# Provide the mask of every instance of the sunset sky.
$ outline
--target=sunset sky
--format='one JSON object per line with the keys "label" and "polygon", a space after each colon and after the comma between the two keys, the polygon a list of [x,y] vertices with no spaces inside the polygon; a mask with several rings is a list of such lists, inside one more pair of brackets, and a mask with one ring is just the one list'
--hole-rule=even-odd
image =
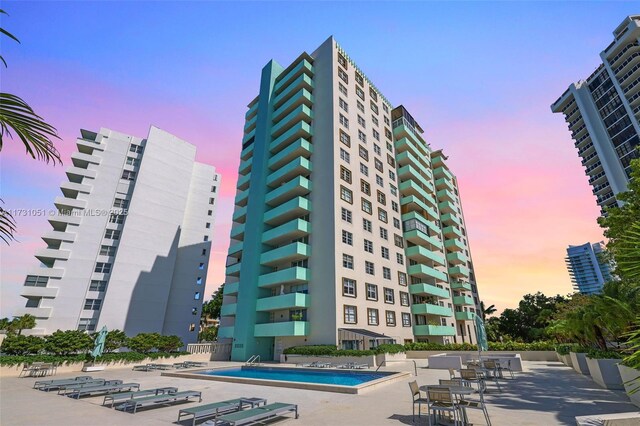
{"label": "sunset sky", "polygon": [[[1,196],[7,209],[51,209],[81,128],[95,130],[104,127],[144,138],[152,124],[198,146],[197,160],[214,165],[223,175],[207,289],[209,295],[223,282],[246,104],[257,95],[261,68],[272,58],[285,67],[303,51],[311,52],[332,34],[394,106],[403,104],[424,128],[426,137],[434,148],[443,148],[459,181],[480,295],[486,304],[495,304],[500,310],[515,306],[523,294],[539,291],[549,294],[567,294],[572,290],[564,262],[566,246],[603,239],[596,221],[599,212],[562,115],[552,114],[549,107],[571,82],[585,78],[600,64],[599,53],[613,40],[612,31],[627,15],[639,12],[631,2],[508,3],[262,2],[2,2],[10,17],[2,17],[1,26],[19,37],[21,45],[2,37],[2,53],[9,67],[0,71],[1,91],[19,95],[59,131],[64,166],[51,166],[28,158],[19,143],[5,139],[1,155]],[[39,236],[51,227],[44,217],[20,217],[18,221],[18,241],[0,248],[1,317],[10,316],[15,308],[25,306],[19,292],[28,269],[38,265],[33,251],[45,245]]]}

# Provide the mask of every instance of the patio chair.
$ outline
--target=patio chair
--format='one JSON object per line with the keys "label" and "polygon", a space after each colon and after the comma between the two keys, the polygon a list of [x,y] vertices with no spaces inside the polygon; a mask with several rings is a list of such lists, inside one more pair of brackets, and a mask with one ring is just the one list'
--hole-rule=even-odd
{"label": "patio chair", "polygon": [[487,424],[489,426],[491,426],[491,422],[484,399],[484,391],[480,389],[479,394],[479,400],[474,400],[465,398],[465,395],[460,395],[460,396],[457,402],[462,411],[464,415],[464,419],[466,420],[466,408],[478,409],[482,410]]}
{"label": "patio chair", "polygon": [[503,374],[503,371],[507,371],[510,373],[511,379],[515,379],[515,376],[513,371],[511,368],[511,360],[506,360],[506,362],[504,360],[496,362],[498,371],[499,371],[501,378],[505,378]]}
{"label": "patio chair", "polygon": [[456,377],[456,370],[453,368],[449,368],[448,370],[450,375],[450,379],[452,379]]}
{"label": "patio chair", "polygon": [[427,399],[422,397],[420,390],[418,386],[417,381],[409,382],[410,389],[412,396],[412,418],[415,422],[415,405],[418,404],[418,412],[419,418],[421,415],[421,404],[427,404]]}
{"label": "patio chair", "polygon": [[449,413],[453,415],[454,425],[463,425],[464,423],[461,409],[449,388],[442,386],[428,386],[426,391],[427,397],[427,404],[428,424],[431,426],[431,411],[434,411],[434,420],[437,420],[438,413]]}
{"label": "patio chair", "polygon": [[460,378],[465,380],[469,382],[478,384],[478,390],[484,390],[485,385],[484,381],[483,374],[474,369],[460,369]]}
{"label": "patio chair", "polygon": [[448,386],[467,387],[472,387],[470,382],[468,380],[457,378],[453,378],[455,379],[441,379],[439,380],[439,384],[443,386]]}
{"label": "patio chair", "polygon": [[498,369],[498,365],[496,361],[490,360],[488,360],[483,362],[483,366],[485,370],[491,373],[487,378],[491,379],[495,382],[497,386],[499,391],[502,392],[499,382],[499,375],[501,375],[501,373]]}

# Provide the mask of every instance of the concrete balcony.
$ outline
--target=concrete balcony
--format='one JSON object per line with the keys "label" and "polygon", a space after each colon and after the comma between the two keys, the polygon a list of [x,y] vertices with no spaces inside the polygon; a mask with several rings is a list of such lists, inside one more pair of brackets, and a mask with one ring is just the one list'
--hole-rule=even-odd
{"label": "concrete balcony", "polygon": [[57,196],[54,201],[54,204],[58,209],[63,210],[79,209],[81,210],[86,208],[87,202],[86,200],[82,200]]}
{"label": "concrete balcony", "polygon": [[456,311],[455,314],[455,319],[459,321],[473,321],[475,317],[475,314],[471,312],[460,312]]}
{"label": "concrete balcony", "polygon": [[70,198],[77,198],[78,193],[82,193],[89,194],[92,189],[92,185],[81,184],[73,182],[65,181],[60,184],[60,188],[64,196]]}
{"label": "concrete balcony", "polygon": [[[420,139],[413,131],[413,130],[404,124],[401,124],[393,128],[394,140],[399,141],[405,138],[409,138],[410,141],[416,145],[416,147],[421,146],[423,142]],[[402,150],[402,145],[396,144],[396,150]]]}
{"label": "concrete balcony", "polygon": [[236,315],[236,311],[237,305],[236,303],[226,303],[228,304],[223,304],[220,311],[220,316],[234,316]]}
{"label": "concrete balcony", "polygon": [[248,188],[249,188],[250,183],[251,173],[249,173],[245,175],[240,175],[238,178],[237,185],[237,189],[243,191],[244,191]]}
{"label": "concrete balcony", "polygon": [[454,190],[453,184],[452,184],[451,180],[444,178],[440,178],[435,181],[435,185],[438,190],[446,189],[450,191]]}
{"label": "concrete balcony", "polygon": [[427,278],[431,278],[445,282],[449,281],[448,280],[447,275],[440,271],[426,265],[420,264],[415,265],[408,266],[408,274],[422,279]]}
{"label": "concrete balcony", "polygon": [[238,277],[241,269],[241,262],[237,262],[237,263],[227,266],[225,271],[226,275]]}
{"label": "concrete balcony", "polygon": [[255,325],[254,334],[255,337],[275,337],[298,336],[305,336],[309,335],[310,325],[308,321],[289,321],[285,322],[280,322],[257,324]]}
{"label": "concrete balcony", "polygon": [[448,201],[443,201],[445,202],[440,202],[439,205],[438,204],[441,213],[452,213],[457,214],[457,209],[454,204]]}
{"label": "concrete balcony", "polygon": [[251,158],[252,158],[253,154],[254,144],[251,144],[245,148],[241,151],[241,159],[244,160]]}
{"label": "concrete balcony", "polygon": [[437,192],[437,196],[439,201],[446,201],[455,202],[455,195],[450,191],[446,189],[442,189]]}
{"label": "concrete balcony", "polygon": [[240,223],[245,223],[246,219],[247,210],[247,206],[243,206],[245,207],[239,207],[235,208],[232,218],[234,223],[235,222]]}
{"label": "concrete balcony", "polygon": [[436,179],[445,178],[451,181],[453,181],[453,177],[451,173],[447,169],[442,167],[439,167],[434,169],[434,175]]}
{"label": "concrete balcony", "polygon": [[225,283],[224,288],[224,295],[237,295],[238,293],[239,286],[239,282],[235,282],[231,283]]}
{"label": "concrete balcony", "polygon": [[424,212],[427,217],[433,220],[437,220],[439,217],[438,213],[431,207],[426,204],[416,196],[411,195],[406,197],[401,198],[401,205],[404,206],[407,210],[412,211]]}
{"label": "concrete balcony", "polygon": [[461,265],[460,265],[453,267],[449,268],[449,275],[452,277],[457,279],[462,278],[468,278],[469,276],[469,268],[466,267]]}
{"label": "concrete balcony", "polygon": [[311,225],[308,221],[301,219],[295,219],[291,221],[270,230],[263,233],[262,242],[266,244],[275,245],[285,241],[289,241],[297,239],[307,235],[311,232]]}
{"label": "concrete balcony", "polygon": [[424,159],[425,164],[429,164],[428,159],[423,151],[422,153],[419,148],[411,141],[406,137],[402,137],[404,138],[397,139],[395,143],[396,150],[398,153],[402,153],[407,152],[412,153],[415,157]]}
{"label": "concrete balcony", "polygon": [[259,100],[257,96],[253,101],[249,104],[247,112],[245,114],[245,120],[249,120],[254,117],[257,113],[259,104]]}
{"label": "concrete balcony", "polygon": [[299,77],[304,73],[311,77],[313,76],[314,72],[314,66],[306,59],[302,59],[294,68],[287,72],[287,74],[280,78],[274,86],[274,93],[277,94],[286,86],[292,81]]}
{"label": "concrete balcony", "polygon": [[455,296],[453,297],[453,301],[454,305],[471,305],[471,306],[475,305],[472,297],[464,295],[459,295],[461,296]]}
{"label": "concrete balcony", "polygon": [[425,246],[434,250],[442,250],[444,244],[439,239],[433,236],[430,236],[419,230],[415,229],[410,231],[403,233],[403,236],[406,240],[418,245]]}
{"label": "concrete balcony", "polygon": [[438,297],[443,298],[450,298],[450,292],[446,289],[438,287],[437,286],[425,283],[420,283],[416,284],[410,284],[409,289],[410,294],[415,295],[423,295],[421,296],[429,295]]}
{"label": "concrete balcony", "polygon": [[461,252],[451,252],[453,253],[448,253],[446,257],[448,262],[454,265],[465,264],[468,260],[467,256],[465,255]]}
{"label": "concrete balcony", "polygon": [[314,84],[312,78],[305,74],[303,74],[294,80],[275,97],[272,102],[274,110],[276,110],[279,108],[302,89],[305,89],[310,92],[313,92]]}
{"label": "concrete balcony", "polygon": [[55,298],[58,294],[59,288],[47,287],[23,286],[21,290],[20,295],[24,297],[34,297],[51,298]]}
{"label": "concrete balcony", "polygon": [[455,328],[450,326],[426,325],[413,325],[413,334],[419,336],[451,336],[455,335]]}
{"label": "concrete balcony", "polygon": [[230,237],[232,239],[238,240],[243,239],[245,230],[245,224],[236,224],[231,228]]}
{"label": "concrete balcony", "polygon": [[33,275],[52,278],[62,278],[64,274],[65,270],[62,268],[43,268],[35,267],[37,268],[32,268],[28,270],[26,275]]}
{"label": "concrete balcony", "polygon": [[273,311],[294,308],[308,308],[310,305],[309,295],[302,293],[291,293],[287,294],[283,294],[271,297],[263,298],[258,299],[256,305],[256,311],[263,312]]}
{"label": "concrete balcony", "polygon": [[264,223],[272,226],[276,226],[296,218],[299,218],[311,212],[311,202],[307,199],[299,196],[277,207],[273,208],[265,213],[263,219]]}
{"label": "concrete balcony", "polygon": [[453,225],[462,226],[461,221],[456,214],[452,213],[448,213],[441,216],[441,222],[446,225]]}
{"label": "concrete balcony", "polygon": [[453,238],[462,238],[462,232],[456,227],[452,226],[448,226],[444,228],[443,227],[442,231],[446,239]]}
{"label": "concrete balcony", "polygon": [[97,171],[83,168],[75,167],[68,167],[65,172],[70,181],[75,182],[78,180],[86,177],[87,178],[95,179],[97,175]]}
{"label": "concrete balcony", "polygon": [[94,141],[91,141],[80,138],[76,139],[76,145],[79,152],[84,153],[91,155],[96,151],[104,151],[104,146]]}
{"label": "concrete balcony", "polygon": [[296,140],[302,138],[309,140],[313,136],[313,132],[312,128],[308,123],[301,121],[292,127],[276,139],[271,142],[269,147],[272,154],[275,154],[287,147]]}
{"label": "concrete balcony", "polygon": [[242,142],[243,144],[248,142],[253,138],[255,137],[255,133],[256,129],[255,128],[243,136]]}
{"label": "concrete balcony", "polygon": [[301,138],[289,145],[289,146],[270,158],[268,165],[271,170],[276,170],[298,157],[309,158],[314,150],[312,144],[305,139]]}
{"label": "concrete balcony", "polygon": [[258,114],[254,115],[249,119],[245,121],[244,132],[245,133],[249,133],[256,128],[257,122],[257,115]]}
{"label": "concrete balcony", "polygon": [[241,161],[239,167],[239,174],[242,175],[249,173],[252,169],[253,158],[252,157]]}
{"label": "concrete balcony", "polygon": [[44,263],[47,263],[53,260],[68,260],[70,253],[68,250],[52,249],[46,249],[40,249],[36,250],[35,255],[36,258]]}
{"label": "concrete balcony", "polygon": [[437,157],[432,157],[432,168],[436,168],[445,166],[444,159],[442,156],[435,156]]}
{"label": "concrete balcony", "polygon": [[409,180],[414,180],[420,184],[427,188],[432,187],[429,176],[425,172],[424,176],[418,169],[411,165],[406,165],[398,168],[398,175],[402,181]]}
{"label": "concrete balcony", "polygon": [[238,192],[235,198],[235,205],[243,207],[247,205],[248,199],[249,191],[241,191],[243,192]]}
{"label": "concrete balcony", "polygon": [[278,108],[273,111],[272,118],[274,122],[279,120],[283,117],[302,104],[304,104],[310,107],[313,105],[314,99],[313,95],[308,90],[303,88],[294,95],[286,102]]}
{"label": "concrete balcony", "polygon": [[451,239],[453,240],[446,240],[444,245],[446,249],[455,252],[464,250],[465,248],[464,244],[459,240],[455,239]]}
{"label": "concrete balcony", "polygon": [[453,312],[450,308],[443,306],[426,303],[421,303],[419,304],[413,304],[411,307],[411,313],[421,315],[435,315],[440,316],[449,317],[453,316]]}
{"label": "concrete balcony", "polygon": [[19,308],[14,311],[14,316],[22,316],[26,314],[32,315],[38,319],[48,319],[51,315],[52,308],[45,307],[31,308],[23,307],[25,308]]}
{"label": "concrete balcony", "polygon": [[279,120],[271,129],[271,136],[273,139],[277,138],[292,127],[295,124],[302,121],[311,124],[313,117],[313,113],[310,107],[306,105],[302,104],[290,112],[284,117]]}
{"label": "concrete balcony", "polygon": [[267,288],[279,286],[283,284],[299,284],[308,283],[310,279],[310,273],[309,269],[302,267],[293,267],[285,269],[262,275],[258,279],[258,286],[262,288]]}
{"label": "concrete balcony", "polygon": [[234,326],[226,326],[224,327],[219,327],[218,332],[218,338],[233,338],[234,334]]}
{"label": "concrete balcony", "polygon": [[426,170],[426,165],[428,165],[428,160],[425,159],[421,161],[424,157],[417,154],[415,155],[408,151],[397,154],[396,158],[398,166],[411,166],[416,168],[420,170]]}
{"label": "concrete balcony", "polygon": [[76,239],[76,234],[71,232],[51,231],[47,231],[40,237],[48,244],[61,241],[68,242],[72,242]]}
{"label": "concrete balcony", "polygon": [[232,244],[229,248],[228,252],[228,256],[236,258],[240,258],[242,254],[243,248],[243,242],[239,242],[239,243]]}
{"label": "concrete balcony", "polygon": [[83,168],[87,168],[89,164],[94,164],[99,165],[102,159],[98,156],[86,153],[79,152],[75,152],[71,154],[72,164],[76,167]]}
{"label": "concrete balcony", "polygon": [[433,221],[428,220],[419,212],[412,211],[408,213],[402,214],[401,219],[404,222],[413,219],[417,220],[427,226],[434,235],[440,235],[441,231],[440,227]]}
{"label": "concrete balcony", "polygon": [[296,242],[265,252],[260,257],[261,265],[272,266],[282,263],[291,262],[308,258],[310,255],[311,249],[310,245],[304,243]]}
{"label": "concrete balcony", "polygon": [[267,178],[266,182],[268,186],[275,188],[297,176],[308,176],[312,170],[312,165],[310,160],[302,157],[298,157],[270,174]]}
{"label": "concrete balcony", "polygon": [[454,290],[467,291],[471,291],[472,289],[471,284],[466,282],[459,281],[455,281],[451,283],[451,288]]}
{"label": "concrete balcony", "polygon": [[312,188],[312,184],[310,180],[302,176],[297,176],[295,178],[268,192],[265,198],[265,203],[270,206],[276,207],[290,200],[294,197],[304,196],[310,193]]}
{"label": "concrete balcony", "polygon": [[405,249],[405,253],[408,258],[414,260],[418,262],[434,262],[440,265],[445,266],[445,258],[441,252],[436,252],[429,250],[424,247],[420,246],[413,246]]}

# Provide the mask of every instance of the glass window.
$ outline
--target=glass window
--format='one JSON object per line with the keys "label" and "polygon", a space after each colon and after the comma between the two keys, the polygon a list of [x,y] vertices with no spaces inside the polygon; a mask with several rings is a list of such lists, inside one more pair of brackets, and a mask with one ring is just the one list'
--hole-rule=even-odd
{"label": "glass window", "polygon": [[381,247],[381,254],[384,259],[389,259],[389,249],[385,247]]}
{"label": "glass window", "polygon": [[388,326],[395,326],[396,324],[395,316],[395,312],[391,311],[386,311],[386,322]]}
{"label": "glass window", "polygon": [[400,304],[403,306],[409,306],[409,294],[405,292],[399,292],[400,296]]}
{"label": "glass window", "polygon": [[341,166],[340,169],[340,175],[341,179],[347,182],[347,183],[351,183],[352,181],[352,177],[351,172],[350,170],[343,166]]}
{"label": "glass window", "polygon": [[364,242],[364,248],[365,252],[373,253],[373,242],[365,239]]}
{"label": "glass window", "polygon": [[367,309],[368,315],[368,325],[378,325],[378,309],[369,308]]}
{"label": "glass window", "polygon": [[340,78],[341,79],[346,83],[348,83],[348,74],[342,68],[338,67],[338,74]]}
{"label": "glass window", "polygon": [[341,93],[346,96],[348,95],[347,89],[346,88],[343,84],[339,82],[338,85],[339,85],[339,89],[340,93]]}
{"label": "glass window", "polygon": [[100,310],[101,305],[102,301],[101,299],[86,299],[85,302],[83,310]]}
{"label": "glass window", "polygon": [[339,120],[340,124],[344,126],[345,128],[349,128],[349,121],[344,115],[340,114],[339,115]]}
{"label": "glass window", "polygon": [[357,323],[357,310],[356,306],[344,305],[344,322],[348,324],[353,324]]}
{"label": "glass window", "polygon": [[354,297],[358,296],[357,295],[356,290],[356,281],[351,279],[345,278],[343,278],[343,296]]}
{"label": "glass window", "polygon": [[95,267],[94,272],[99,273],[106,273],[104,274],[110,273],[111,267],[111,263],[109,263],[97,262]]}
{"label": "glass window", "polygon": [[390,280],[391,278],[391,272],[390,268],[386,267],[383,267],[383,278],[386,279]]}
{"label": "glass window", "polygon": [[381,227],[380,228],[380,237],[386,240],[388,240],[388,233],[386,229]]}
{"label": "glass window", "polygon": [[349,210],[345,208],[341,208],[341,219],[349,223],[352,223],[352,212]]}
{"label": "glass window", "polygon": [[402,248],[404,247],[403,240],[402,236],[398,235],[399,234],[394,234],[394,244],[398,247]]}
{"label": "glass window", "polygon": [[378,208],[378,214],[379,220],[385,223],[387,223],[388,219],[387,218],[387,213],[384,209],[380,208]]}
{"label": "glass window", "polygon": [[361,207],[363,211],[369,214],[372,214],[372,206],[370,201],[364,198],[362,198],[361,201]]}
{"label": "glass window", "polygon": [[404,263],[404,259],[403,254],[399,253],[396,253],[397,261],[397,263],[403,265]]}
{"label": "glass window", "polygon": [[378,175],[376,175],[376,182],[380,187],[384,187],[384,182],[382,177]]}
{"label": "glass window", "polygon": [[363,219],[363,229],[368,232],[372,232],[372,223],[371,221],[367,219]]}
{"label": "glass window", "polygon": [[398,272],[398,279],[399,285],[403,286],[407,286],[407,274],[403,272]]}
{"label": "glass window", "polygon": [[353,202],[353,198],[352,191],[343,186],[341,186],[341,199],[349,203],[351,203]]}
{"label": "glass window", "polygon": [[385,303],[389,303],[393,304],[394,302],[394,290],[390,288],[384,288],[384,299]]}
{"label": "glass window", "polygon": [[343,230],[342,231],[342,242],[349,245],[353,245],[353,234],[350,232]]}
{"label": "glass window", "polygon": [[361,145],[359,147],[359,153],[360,157],[368,161],[369,157],[368,154],[368,150]]}
{"label": "glass window", "polygon": [[361,191],[366,195],[371,195],[370,186],[370,184],[366,181],[363,179],[361,179]]}
{"label": "glass window", "polygon": [[403,327],[410,327],[411,325],[411,317],[409,313],[402,313],[402,323]]}
{"label": "glass window", "polygon": [[378,291],[377,285],[368,283],[366,285],[367,293],[366,298],[369,300],[378,300],[378,294],[377,289]]}
{"label": "glass window", "polygon": [[365,272],[370,275],[375,275],[374,266],[373,262],[365,261]]}
{"label": "glass window", "polygon": [[347,133],[342,130],[340,130],[339,133],[340,141],[345,145],[348,147],[352,146],[351,145],[350,141],[350,137]]}
{"label": "glass window", "polygon": [[348,269],[354,269],[354,260],[353,256],[345,254],[343,254],[343,267],[347,268]]}
{"label": "glass window", "polygon": [[380,204],[385,205],[386,205],[386,197],[384,193],[382,191],[378,190],[377,193],[377,199]]}
{"label": "glass window", "polygon": [[350,163],[350,155],[347,151],[342,148],[340,148],[340,158],[346,162],[346,163]]}
{"label": "glass window", "polygon": [[346,101],[344,99],[340,98],[339,99],[339,104],[340,108],[344,110],[346,112],[348,112],[348,105]]}
{"label": "glass window", "polygon": [[364,128],[366,127],[366,123],[364,119],[364,118],[359,115],[357,116],[358,124]]}
{"label": "glass window", "polygon": [[368,167],[365,165],[361,163],[360,164],[360,170],[363,175],[368,176]]}

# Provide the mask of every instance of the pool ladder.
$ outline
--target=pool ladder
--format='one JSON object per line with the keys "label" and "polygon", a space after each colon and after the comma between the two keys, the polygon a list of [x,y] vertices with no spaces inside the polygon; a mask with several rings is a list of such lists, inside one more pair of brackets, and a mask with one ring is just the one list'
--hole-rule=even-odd
{"label": "pool ladder", "polygon": [[260,363],[260,355],[252,355],[245,363],[245,365],[249,366],[252,365],[259,365]]}

